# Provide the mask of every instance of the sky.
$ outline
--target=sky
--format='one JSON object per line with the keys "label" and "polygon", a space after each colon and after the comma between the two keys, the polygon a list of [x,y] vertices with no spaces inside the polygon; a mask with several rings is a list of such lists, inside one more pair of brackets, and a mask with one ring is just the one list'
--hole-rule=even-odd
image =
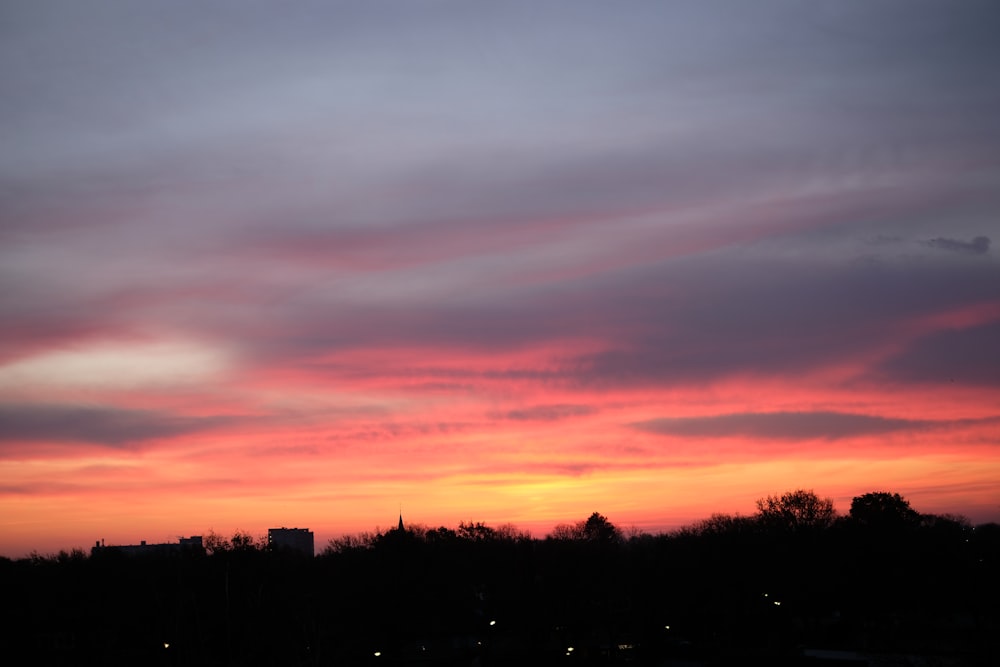
{"label": "sky", "polygon": [[976,523],[1000,520],[1000,260],[1000,6],[991,0],[572,2],[286,2],[251,0],[0,0],[0,556],[109,544],[174,541],[182,535],[311,527],[320,547],[332,537],[408,522],[455,527],[461,521],[514,524],[538,536],[599,511],[619,526],[656,532],[688,525],[715,512],[752,513],[757,497],[810,488],[846,512],[854,495],[879,490],[901,493],[920,512],[961,513]]}

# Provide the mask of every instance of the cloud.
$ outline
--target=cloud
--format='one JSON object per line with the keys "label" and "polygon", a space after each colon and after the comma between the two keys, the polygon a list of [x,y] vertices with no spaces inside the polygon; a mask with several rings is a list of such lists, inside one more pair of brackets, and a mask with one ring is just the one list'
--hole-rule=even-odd
{"label": "cloud", "polygon": [[[624,266],[547,285],[497,285],[495,289],[477,289],[448,298],[393,303],[336,301],[338,295],[318,287],[249,308],[237,307],[197,310],[198,317],[188,318],[213,340],[238,342],[241,362],[261,369],[282,368],[304,379],[326,382],[333,377],[354,382],[459,382],[473,387],[513,381],[568,386],[673,386],[747,374],[780,377],[878,357],[917,335],[912,323],[932,315],[1000,300],[1000,267],[991,262],[951,262],[934,254],[859,261],[850,255],[816,258],[815,240],[794,235],[784,238],[789,254],[734,247],[632,267]],[[542,410],[508,415],[511,420],[559,416]]]}
{"label": "cloud", "polygon": [[967,242],[960,240],[943,237],[934,238],[923,242],[926,245],[931,247],[949,251],[967,254],[982,255],[988,253],[991,242],[990,238],[985,236],[978,236]]}
{"label": "cloud", "polygon": [[[475,428],[479,424],[468,422],[401,422],[363,423],[357,426],[353,425],[347,428],[339,428],[332,434],[325,437],[325,441],[338,444],[358,445],[360,443],[370,443],[400,440],[408,440],[419,439],[426,436],[441,437],[466,432]],[[284,448],[272,450],[283,454]]]}
{"label": "cloud", "polygon": [[[47,350],[132,349],[144,330],[160,331],[198,342],[197,351],[219,350],[234,367],[307,373],[323,378],[482,382],[509,380],[589,384],[672,385],[747,373],[777,376],[839,364],[900,343],[907,321],[940,312],[1000,300],[1000,268],[993,262],[951,262],[935,253],[899,259],[862,262],[850,255],[821,256],[816,240],[799,233],[781,237],[788,251],[760,252],[738,245],[644,262],[622,258],[593,271],[549,283],[498,279],[484,286],[478,267],[446,264],[430,269],[453,293],[417,299],[383,300],[343,294],[360,279],[353,275],[323,270],[282,278],[283,262],[242,265],[168,276],[154,288],[155,271],[99,295],[77,292],[83,280],[66,280],[65,290],[8,293],[0,349],[9,361],[5,374],[26,366],[28,357],[62,359],[67,353]],[[635,237],[671,250],[669,217]],[[550,350],[549,359],[515,360],[504,366],[499,360],[520,350]],[[159,367],[137,360],[133,367],[163,380],[179,373],[181,365],[160,374]],[[402,272],[384,278],[400,286],[422,277]],[[198,378],[213,367],[193,355]],[[242,287],[229,289],[239,270],[245,271]],[[599,238],[579,240],[600,250]],[[44,375],[59,384],[59,376],[44,369]],[[464,354],[469,363],[453,363]],[[79,377],[104,377],[87,372]]]}
{"label": "cloud", "polygon": [[850,413],[819,411],[809,412],[738,413],[695,417],[654,419],[633,424],[634,428],[658,434],[681,437],[717,438],[732,437],[747,437],[756,439],[801,440],[821,439],[836,440],[861,436],[923,429],[941,424],[932,421],[899,419]]}
{"label": "cloud", "polygon": [[[912,185],[913,168],[996,137],[993,107],[965,77],[988,70],[972,53],[994,53],[994,40],[971,15],[888,7],[864,12],[788,11],[783,4],[738,11],[742,20],[724,20],[710,8],[663,9],[655,2],[623,15],[594,4],[574,16],[526,5],[471,12],[414,12],[388,24],[367,9],[323,10],[309,18],[255,5],[235,32],[225,12],[209,12],[192,23],[180,12],[40,11],[28,3],[14,13],[0,66],[15,87],[5,126],[17,150],[2,158],[22,215],[7,216],[18,230],[0,250],[1,283],[16,286],[0,297],[0,354],[5,358],[162,332],[239,349],[246,363],[289,367],[359,349],[502,351],[558,346],[576,337],[593,340],[595,351],[546,368],[574,382],[669,383],[746,372],[798,372],[865,352],[892,336],[896,320],[958,301],[996,296],[997,272],[986,265],[964,273],[914,265],[898,269],[820,265],[818,245],[794,248],[802,262],[747,261],[738,250],[763,235],[865,219],[902,219],[950,186],[939,173],[927,189]],[[910,99],[940,89],[933,112],[915,117]],[[944,37],[933,57],[922,47],[928,26]],[[842,34],[850,34],[852,70],[841,56]],[[891,177],[894,188],[871,187],[872,175]],[[973,110],[982,117],[954,123],[958,110]],[[15,63],[37,63],[28,77]],[[61,221],[43,233],[37,222]]]}
{"label": "cloud", "polygon": [[479,485],[508,485],[513,480],[527,480],[540,477],[577,477],[610,471],[620,472],[649,470],[653,466],[662,469],[685,469],[703,466],[703,462],[690,460],[650,462],[646,460],[599,457],[591,457],[578,455],[572,460],[544,459],[519,461],[513,463],[493,462],[488,466],[470,466],[457,473],[452,473],[469,480],[468,484]]}
{"label": "cloud", "polygon": [[565,404],[554,404],[552,405],[541,405],[512,410],[505,414],[507,419],[518,421],[555,421],[577,416],[583,416],[592,414],[596,411],[592,406]]}
{"label": "cloud", "polygon": [[[635,275],[617,291],[606,290],[606,300],[591,305],[592,312],[601,312],[606,319],[595,323],[609,344],[606,349],[577,356],[564,367],[579,380],[589,383],[663,385],[708,380],[736,374],[778,376],[823,368],[874,354],[912,334],[908,320],[965,306],[1000,300],[1000,271],[991,263],[954,263],[916,258],[868,263],[838,260],[812,262],[747,258],[736,252],[720,252],[664,265]],[[552,317],[569,302],[568,298],[549,311]]]}
{"label": "cloud", "polygon": [[944,384],[955,382],[968,384],[1000,387],[1000,320],[960,330],[950,330],[939,332],[920,338],[903,351],[880,364],[875,370],[877,374],[897,382],[914,382]]}
{"label": "cloud", "polygon": [[216,377],[223,364],[221,356],[217,351],[189,344],[118,341],[112,345],[106,341],[102,344],[88,346],[78,345],[71,349],[58,349],[49,353],[21,359],[12,363],[0,366],[0,391],[35,386],[90,387],[97,386],[131,388],[143,385],[175,386],[181,384],[203,383]]}
{"label": "cloud", "polygon": [[208,430],[232,422],[229,417],[184,417],[160,412],[112,408],[59,405],[24,405],[0,404],[0,442],[49,442],[53,441],[94,443],[116,448],[124,448],[142,442]]}

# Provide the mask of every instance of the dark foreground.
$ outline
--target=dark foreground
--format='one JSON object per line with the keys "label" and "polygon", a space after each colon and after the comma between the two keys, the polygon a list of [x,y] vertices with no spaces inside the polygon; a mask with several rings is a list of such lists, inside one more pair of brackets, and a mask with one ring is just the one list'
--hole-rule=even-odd
{"label": "dark foreground", "polygon": [[316,558],[244,544],[207,553],[199,548],[151,556],[128,555],[112,550],[0,562],[3,655],[27,655],[32,665],[487,665],[544,664],[727,665],[1000,665],[1000,525],[976,527],[945,517],[904,528],[871,527],[844,520],[820,529],[781,529],[726,517],[672,535],[623,538],[618,534],[539,540],[489,533],[457,535],[451,531],[390,531],[363,544],[343,545]]}

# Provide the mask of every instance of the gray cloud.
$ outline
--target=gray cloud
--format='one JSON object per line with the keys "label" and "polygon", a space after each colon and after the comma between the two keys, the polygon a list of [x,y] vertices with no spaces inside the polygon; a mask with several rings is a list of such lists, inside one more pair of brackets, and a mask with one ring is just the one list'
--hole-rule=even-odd
{"label": "gray cloud", "polygon": [[776,412],[772,413],[740,413],[684,418],[662,418],[632,424],[637,429],[669,436],[713,438],[740,436],[761,439],[788,440],[801,440],[818,439],[835,440],[866,435],[874,435],[944,426],[956,423],[886,418],[860,414],[833,412]]}
{"label": "gray cloud", "polygon": [[[1000,297],[997,266],[953,267],[926,261],[863,265],[844,255],[828,262],[823,243],[794,241],[787,257],[755,259],[740,254],[761,229],[780,235],[857,220],[893,220],[895,233],[913,217],[952,210],[923,193],[956,199],[972,190],[933,165],[960,163],[994,169],[1000,135],[1000,92],[991,83],[999,50],[991,29],[996,4],[972,1],[962,12],[943,11],[935,2],[864,3],[824,9],[791,2],[727,3],[725,11],[698,3],[641,3],[631,12],[608,11],[603,3],[576,3],[573,12],[523,2],[471,9],[459,4],[416,9],[402,2],[392,12],[324,3],[293,13],[264,3],[216,3],[196,11],[184,5],[95,3],[7,3],[0,29],[0,73],[11,103],[0,114],[0,187],[14,199],[4,219],[0,282],[17,287],[0,296],[0,354],[11,359],[41,348],[160,331],[237,346],[249,363],[302,363],[324,354],[365,347],[513,349],[584,336],[605,342],[603,352],[563,359],[535,378],[556,373],[568,382],[671,383],[744,372],[780,374],[840,361],[889,341],[899,320]],[[679,221],[708,202],[725,203],[726,229]],[[989,242],[936,238],[928,246],[976,253]],[[647,206],[663,216],[629,228],[618,219]],[[484,277],[484,258],[492,253],[511,269]],[[605,256],[613,229],[635,244]],[[442,284],[426,298],[409,296],[424,283]],[[867,187],[873,176],[891,177],[892,188]],[[389,305],[373,297],[377,289],[399,296]],[[976,213],[993,214],[997,202],[985,201]],[[742,215],[761,201],[759,216]]]}
{"label": "gray cloud", "polygon": [[519,421],[554,421],[572,417],[589,415],[595,412],[595,408],[585,405],[556,404],[552,405],[537,405],[509,411],[505,415],[507,419]]}
{"label": "gray cloud", "polygon": [[[929,250],[920,256],[859,261],[848,252],[823,256],[825,240],[785,233],[780,249],[756,253],[753,246],[736,246],[644,264],[617,258],[602,270],[546,284],[530,280],[484,286],[472,274],[447,298],[411,298],[384,302],[339,297],[340,284],[350,280],[322,271],[306,276],[314,285],[292,280],[288,286],[267,284],[267,258],[258,265],[245,265],[246,275],[192,271],[167,279],[163,285],[121,284],[116,292],[94,296],[72,292],[83,280],[67,286],[67,292],[26,286],[0,297],[7,325],[0,330],[0,352],[14,357],[44,346],[123,338],[153,325],[239,348],[242,363],[305,365],[320,373],[348,375],[387,372],[380,368],[350,369],[348,358],[317,364],[317,357],[354,349],[389,348],[509,350],[542,345],[552,348],[554,357],[545,369],[432,369],[437,360],[413,358],[414,369],[394,368],[391,372],[451,380],[484,377],[594,384],[672,384],[713,379],[736,373],[780,375],[838,363],[895,344],[907,333],[905,321],[935,313],[1000,300],[1000,267],[994,261],[956,262]],[[584,355],[559,354],[558,342],[582,336],[602,342],[604,350]],[[968,354],[989,360],[995,347],[986,335],[962,342]],[[906,363],[927,364],[910,355],[880,370],[905,375]]]}
{"label": "gray cloud", "polygon": [[158,412],[110,408],[57,405],[20,405],[0,404],[0,441],[13,443],[53,441],[94,443],[117,448],[125,447],[156,439],[209,430],[231,422],[230,418],[216,417],[182,417]]}
{"label": "gray cloud", "polygon": [[[186,320],[197,323],[199,333],[221,340],[239,340],[248,363],[299,365],[344,376],[387,372],[378,368],[351,369],[349,360],[313,365],[316,356],[350,349],[386,348],[511,350],[538,345],[552,346],[554,357],[545,369],[517,368],[488,370],[435,369],[436,360],[390,371],[449,380],[488,377],[591,384],[650,385],[709,380],[737,373],[780,375],[828,366],[871,354],[908,334],[906,320],[1000,299],[1000,268],[991,262],[957,263],[926,256],[863,263],[848,257],[812,262],[813,244],[791,243],[806,259],[755,257],[735,249],[662,262],[642,268],[628,267],[543,287],[533,285],[474,291],[476,299],[416,300],[383,305],[363,302],[329,304],[322,293],[307,293],[226,309],[198,307]],[[604,350],[584,355],[559,354],[557,343],[583,335],[603,343]],[[983,359],[992,354],[988,335],[967,341]],[[900,360],[891,370],[900,372],[907,360]]]}
{"label": "gray cloud", "polygon": [[964,329],[943,331],[921,338],[909,346],[902,352],[879,365],[875,372],[886,378],[899,382],[920,382],[936,384],[948,384],[953,382],[997,387],[1000,383],[1000,320]]}
{"label": "gray cloud", "polygon": [[939,237],[925,241],[924,244],[931,247],[962,253],[979,255],[986,254],[989,250],[991,240],[985,236],[978,236],[969,241],[965,241],[943,237]]}
{"label": "gray cloud", "polygon": [[[644,274],[651,286],[641,284],[638,277],[629,283],[635,293],[625,290],[592,307],[606,318],[596,326],[605,328],[612,349],[576,358],[567,368],[583,381],[633,384],[672,383],[709,379],[735,373],[779,375],[838,363],[875,350],[907,333],[901,322],[916,316],[1000,299],[1000,268],[988,263],[965,266],[948,262],[929,262],[919,258],[888,262],[761,262],[723,254],[673,263]],[[968,342],[983,358],[992,354],[984,336]]]}

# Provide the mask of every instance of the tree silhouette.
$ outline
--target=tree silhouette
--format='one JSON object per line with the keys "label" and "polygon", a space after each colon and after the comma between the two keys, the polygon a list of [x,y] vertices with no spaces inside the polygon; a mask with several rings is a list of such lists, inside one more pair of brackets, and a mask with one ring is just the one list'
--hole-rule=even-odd
{"label": "tree silhouette", "polygon": [[266,536],[261,535],[255,536],[247,532],[236,530],[231,538],[226,538],[210,530],[203,540],[204,548],[208,554],[223,553],[248,553],[267,550],[268,544]]}
{"label": "tree silhouette", "polygon": [[621,531],[602,514],[595,512],[589,517],[573,525],[567,524],[559,524],[555,526],[549,537],[556,540],[573,540],[600,543],[616,542],[621,540]]}
{"label": "tree silhouette", "polygon": [[897,530],[919,526],[921,519],[920,514],[910,507],[910,503],[897,493],[879,492],[870,492],[853,498],[849,513],[851,519],[861,525],[882,530]]}
{"label": "tree silhouette", "polygon": [[334,539],[321,557],[313,559],[261,547],[263,540],[246,533],[205,537],[208,553],[193,550],[159,551],[138,555],[110,548],[12,560],[0,558],[0,609],[7,647],[31,655],[38,664],[292,664],[489,665],[577,662],[584,664],[807,664],[795,658],[807,644],[835,644],[847,650],[913,655],[940,654],[956,664],[996,664],[1000,579],[1000,525],[971,526],[964,517],[927,514],[909,531],[866,530],[887,516],[914,520],[908,503],[896,494],[876,492],[857,497],[850,516],[827,531],[803,529],[829,526],[834,516],[832,502],[800,490],[760,500],[753,516],[715,514],[689,528],[625,541],[616,525],[598,512],[554,532],[565,539],[532,540],[514,526],[465,523],[455,528],[410,526]]}
{"label": "tree silhouette", "polygon": [[552,531],[548,536],[548,538],[556,540],[575,540],[580,538],[580,534],[578,529],[578,525],[573,525],[565,523],[560,523],[553,527]]}
{"label": "tree silhouette", "polygon": [[327,556],[337,553],[342,553],[365,550],[373,548],[382,533],[376,532],[363,531],[355,534],[348,534],[335,538],[330,539],[321,555]]}
{"label": "tree silhouette", "polygon": [[833,524],[836,515],[831,498],[820,499],[812,490],[798,489],[779,496],[769,496],[757,500],[756,505],[758,510],[757,517],[765,527],[793,532],[826,528]]}
{"label": "tree silhouette", "polygon": [[617,527],[613,524],[604,516],[595,511],[582,525],[581,536],[585,541],[603,543],[617,541],[620,537],[620,532]]}
{"label": "tree silhouette", "polygon": [[477,542],[486,542],[495,540],[497,536],[496,530],[491,527],[480,522],[461,522],[458,527],[457,534],[460,538]]}
{"label": "tree silhouette", "polygon": [[515,525],[509,522],[498,525],[495,529],[497,539],[509,542],[521,542],[528,541],[532,538],[530,532],[519,528]]}
{"label": "tree silhouette", "polygon": [[756,525],[753,517],[742,516],[738,514],[734,515],[723,513],[714,513],[707,519],[701,521],[693,527],[692,532],[696,535],[716,535],[725,536],[753,533],[756,529]]}

